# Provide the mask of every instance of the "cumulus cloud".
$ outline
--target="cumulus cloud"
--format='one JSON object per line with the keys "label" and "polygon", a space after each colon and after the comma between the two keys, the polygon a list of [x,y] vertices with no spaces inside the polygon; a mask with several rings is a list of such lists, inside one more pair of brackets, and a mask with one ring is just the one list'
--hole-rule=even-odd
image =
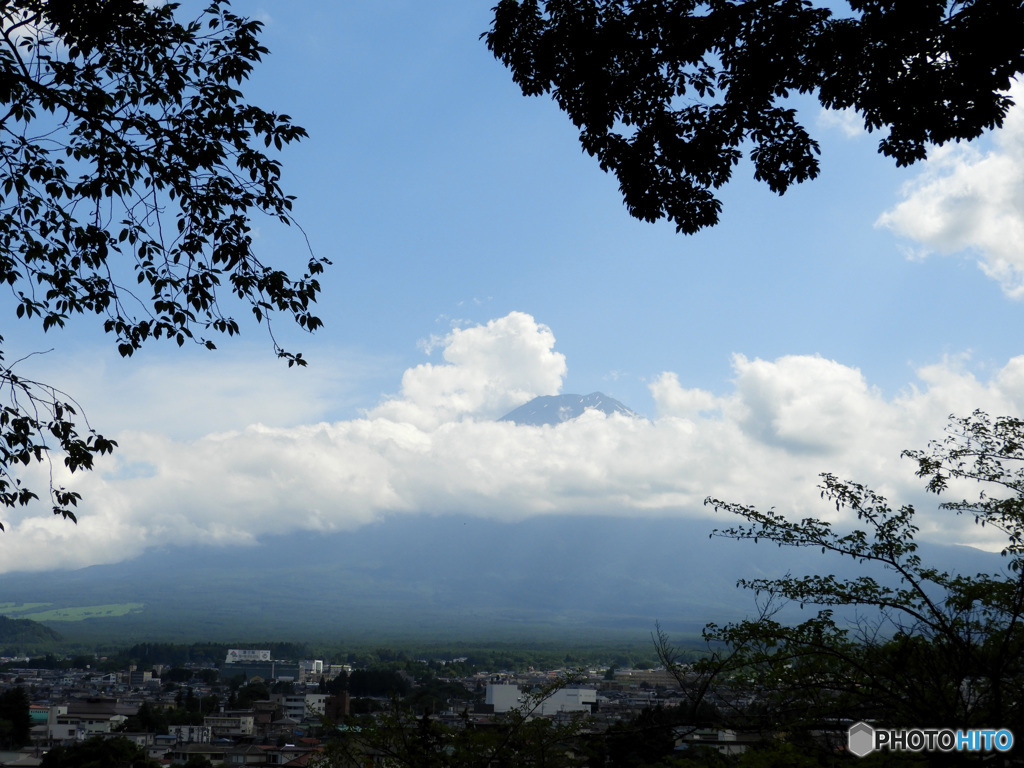
{"label": "cumulus cloud", "polygon": [[455,329],[444,338],[433,337],[425,346],[426,352],[442,345],[444,364],[422,364],[406,371],[402,379],[401,393],[371,411],[369,417],[409,423],[428,430],[450,421],[468,418],[494,419],[537,396],[557,394],[567,369],[564,355],[553,351],[554,335],[548,327],[537,323],[531,316],[521,312],[513,312],[484,326]]}
{"label": "cumulus cloud", "polygon": [[[719,394],[684,386],[678,373],[664,372],[650,385],[658,410],[653,420],[591,412],[556,426],[523,426],[492,420],[535,395],[557,393],[566,369],[552,331],[521,312],[482,325],[453,331],[441,341],[443,361],[407,369],[399,393],[357,419],[298,426],[252,426],[185,441],[153,432],[122,433],[119,453],[73,483],[87,500],[77,527],[57,519],[10,511],[0,543],[0,565],[4,570],[69,567],[120,560],[163,543],[238,545],[297,530],[345,531],[387,518],[458,513],[511,521],[544,514],[712,515],[702,504],[707,496],[780,508],[797,516],[838,514],[821,501],[815,488],[819,472],[828,471],[865,482],[896,499],[920,501],[922,509],[935,509],[899,452],[940,436],[948,415],[982,408],[994,414],[1020,414],[1024,357],[1014,358],[985,382],[972,375],[962,358],[949,358],[918,370],[917,379],[896,397],[887,398],[856,369],[818,356],[793,355],[770,360],[733,356],[733,378]],[[935,540],[992,544],[970,521],[935,513],[922,517],[922,530]]]}
{"label": "cumulus cloud", "polygon": [[670,416],[687,417],[696,416],[702,412],[706,412],[718,409],[722,403],[711,392],[695,388],[686,388],[681,385],[678,376],[675,372],[664,372],[649,385],[659,416]]}
{"label": "cumulus cloud", "polygon": [[1024,86],[1016,82],[1009,95],[1019,104],[1010,109],[1002,129],[993,133],[994,148],[986,153],[967,145],[949,145],[933,150],[920,175],[903,187],[903,201],[881,215],[876,224],[919,243],[925,249],[914,252],[920,256],[932,251],[944,254],[965,251],[976,252],[980,268],[990,277],[998,281],[1005,293],[1014,298],[1024,298],[1024,109],[1019,105],[1024,96]]}

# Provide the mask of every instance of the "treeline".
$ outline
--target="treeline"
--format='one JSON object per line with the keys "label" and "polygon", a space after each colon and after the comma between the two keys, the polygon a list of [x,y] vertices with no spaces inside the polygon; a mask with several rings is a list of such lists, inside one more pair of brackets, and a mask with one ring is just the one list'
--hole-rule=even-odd
{"label": "treeline", "polygon": [[[101,654],[78,652],[63,655],[54,651],[32,657],[27,665],[34,668],[62,669],[87,668],[102,672],[123,670],[131,665],[146,670],[158,665],[171,668],[176,682],[187,682],[191,675],[186,668],[222,668],[229,648],[266,648],[274,659],[322,659],[327,664],[345,664],[357,669],[404,672],[417,680],[439,677],[465,677],[484,671],[489,672],[588,667],[593,668],[652,668],[658,664],[654,647],[646,645],[620,647],[560,648],[532,648],[498,644],[494,646],[447,646],[395,648],[379,647],[353,649],[340,646],[314,646],[303,642],[278,641],[274,642],[205,643],[180,644],[161,642],[138,643],[123,649],[107,649]],[[13,666],[27,666],[24,661]]]}
{"label": "treeline", "polygon": [[401,696],[407,695],[413,687],[411,677],[392,670],[382,669],[356,669],[351,674],[343,672],[326,684],[326,692],[333,694],[347,692],[351,697],[388,696],[396,695]]}
{"label": "treeline", "polygon": [[198,666],[217,667],[223,664],[229,648],[256,648],[269,650],[272,659],[300,659],[313,657],[309,644],[293,642],[280,641],[275,642],[239,643],[234,644],[218,643],[198,643],[186,644],[160,643],[138,643],[107,658],[111,661],[123,667],[133,663],[143,669],[157,664],[171,667]]}
{"label": "treeline", "polygon": [[525,671],[531,668],[544,670],[582,667],[651,669],[659,665],[654,646],[646,643],[635,646],[617,647],[597,646],[568,649],[564,647],[534,648],[502,644],[474,646],[438,646],[426,648],[395,649],[386,647],[346,654],[345,663],[364,668],[381,668],[405,671],[417,677],[429,672],[446,676],[463,676],[482,671]]}
{"label": "treeline", "polygon": [[54,653],[47,653],[42,656],[29,657],[27,662],[7,663],[3,668],[26,667],[33,669],[42,669],[63,670],[94,668],[101,669],[95,656],[86,654],[68,655],[62,655]]}

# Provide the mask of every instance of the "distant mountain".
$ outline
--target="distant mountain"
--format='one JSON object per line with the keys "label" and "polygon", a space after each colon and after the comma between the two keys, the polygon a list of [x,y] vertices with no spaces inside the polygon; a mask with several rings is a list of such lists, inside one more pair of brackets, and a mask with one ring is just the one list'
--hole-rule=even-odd
{"label": "distant mountain", "polygon": [[[253,547],[175,547],[149,551],[135,560],[73,571],[2,575],[0,602],[47,602],[54,608],[144,602],[144,610],[120,616],[61,622],[59,629],[68,642],[167,640],[241,642],[260,639],[373,643],[385,637],[423,640],[601,641],[618,638],[646,641],[656,621],[677,637],[696,637],[706,621],[727,622],[753,613],[754,594],[734,587],[738,578],[776,577],[787,573],[831,573],[844,577],[865,572],[856,564],[808,550],[789,550],[748,542],[707,537],[712,528],[728,520],[551,515],[510,523],[456,515],[429,516],[397,515],[351,532],[282,535]],[[920,555],[930,564],[967,574],[1000,569],[1001,557],[968,548],[921,545]],[[810,613],[793,606],[780,620],[806,618]]]}
{"label": "distant mountain", "polygon": [[595,392],[587,395],[567,394],[552,396],[539,396],[501,417],[498,421],[511,421],[517,424],[537,426],[546,425],[556,425],[581,416],[586,409],[595,409],[607,415],[616,413],[633,417],[638,415],[620,402],[600,392]]}

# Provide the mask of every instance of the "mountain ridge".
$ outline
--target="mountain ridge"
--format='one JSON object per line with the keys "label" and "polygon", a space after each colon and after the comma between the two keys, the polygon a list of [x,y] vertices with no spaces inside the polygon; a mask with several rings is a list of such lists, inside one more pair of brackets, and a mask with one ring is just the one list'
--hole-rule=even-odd
{"label": "mountain ridge", "polygon": [[569,394],[538,396],[501,417],[497,421],[510,421],[520,425],[543,426],[553,426],[579,417],[588,409],[596,410],[607,415],[619,414],[635,418],[639,416],[619,401],[600,392],[593,392],[587,395]]}
{"label": "mountain ridge", "polygon": [[[857,565],[811,552],[708,537],[716,522],[705,518],[632,518],[556,515],[503,522],[461,515],[411,517],[398,515],[350,532],[292,534],[247,547],[167,546],[129,561],[66,572],[8,573],[0,582],[0,603],[49,602],[55,607],[96,604],[146,603],[143,611],[122,616],[61,623],[58,629],[69,641],[81,639],[233,641],[248,638],[344,640],[389,635],[431,638],[573,636],[618,633],[644,639],[658,621],[669,631],[696,637],[705,623],[735,621],[755,612],[754,594],[734,587],[738,579],[827,572],[843,577],[864,572]],[[967,548],[922,544],[924,560],[968,574],[999,569],[1000,557]],[[809,615],[794,608],[788,613],[798,620]]]}

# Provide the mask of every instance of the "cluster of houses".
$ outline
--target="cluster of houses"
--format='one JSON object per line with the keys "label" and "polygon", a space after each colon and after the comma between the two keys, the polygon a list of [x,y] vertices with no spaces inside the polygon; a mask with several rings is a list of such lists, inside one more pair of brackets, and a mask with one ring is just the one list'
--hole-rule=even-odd
{"label": "cluster of houses", "polygon": [[203,725],[171,725],[167,734],[125,731],[121,728],[139,709],[138,697],[115,698],[99,696],[73,700],[46,708],[46,722],[33,727],[33,746],[14,760],[3,765],[36,765],[46,749],[58,744],[68,745],[97,735],[123,737],[143,748],[151,758],[169,764],[186,762],[193,756],[205,757],[212,762],[230,765],[304,766],[318,750],[319,740],[306,736],[309,716],[304,710],[307,706],[310,713],[325,714],[327,697],[321,694],[273,696],[267,701],[255,702],[251,709],[239,711],[221,711],[205,716]]}
{"label": "cluster of houses", "polygon": [[[16,668],[0,674],[0,690],[20,685],[29,693],[33,725],[31,745],[17,752],[0,753],[0,766],[39,766],[44,753],[55,746],[73,744],[95,736],[127,738],[164,765],[183,764],[195,757],[205,758],[217,766],[309,766],[320,752],[324,722],[343,723],[351,711],[348,693],[324,694],[321,683],[351,669],[346,666],[329,666],[318,660],[294,662],[272,661],[268,652],[234,651],[219,671],[221,680],[243,674],[249,682],[285,682],[286,692],[274,693],[244,709],[219,708],[204,715],[202,724],[171,725],[167,734],[127,730],[144,705],[153,710],[173,708],[181,699],[180,689],[162,684],[162,667],[98,675],[88,670],[48,670]],[[437,716],[456,719],[469,709],[472,717],[485,721],[529,702],[534,716],[561,718],[584,712],[605,725],[630,719],[643,709],[659,703],[671,706],[679,692],[670,688],[664,671],[622,671],[610,682],[597,669],[583,682],[556,690],[540,702],[532,702],[529,695],[557,677],[558,672],[480,673],[457,681],[465,685],[466,699],[452,702],[450,710]],[[693,732],[680,736],[681,746],[698,742],[725,752],[743,751],[746,739],[725,731]],[[188,684],[193,696],[201,699],[224,692],[222,685],[202,683],[199,675]]]}
{"label": "cluster of houses", "polygon": [[[59,745],[70,745],[96,736],[125,738],[144,749],[151,758],[168,765],[184,763],[196,755],[217,764],[236,766],[305,766],[319,750],[319,740],[312,735],[327,717],[339,723],[348,715],[348,695],[329,696],[318,689],[323,675],[336,675],[349,667],[325,667],[321,661],[279,662],[269,660],[269,652],[261,652],[261,658],[229,659],[220,670],[222,678],[242,674],[250,682],[288,682],[287,692],[274,693],[244,709],[231,710],[222,706],[202,717],[202,724],[170,725],[166,734],[125,730],[144,705],[156,711],[172,708],[180,702],[180,691],[164,685],[159,675],[166,670],[159,665],[144,672],[133,668],[117,673],[97,674],[89,669],[62,670],[14,668],[0,675],[0,689],[21,686],[31,698],[31,745],[16,752],[0,753],[0,766],[38,766],[47,750]],[[223,685],[204,683],[198,678],[187,685],[192,695],[200,700],[223,692]]]}

